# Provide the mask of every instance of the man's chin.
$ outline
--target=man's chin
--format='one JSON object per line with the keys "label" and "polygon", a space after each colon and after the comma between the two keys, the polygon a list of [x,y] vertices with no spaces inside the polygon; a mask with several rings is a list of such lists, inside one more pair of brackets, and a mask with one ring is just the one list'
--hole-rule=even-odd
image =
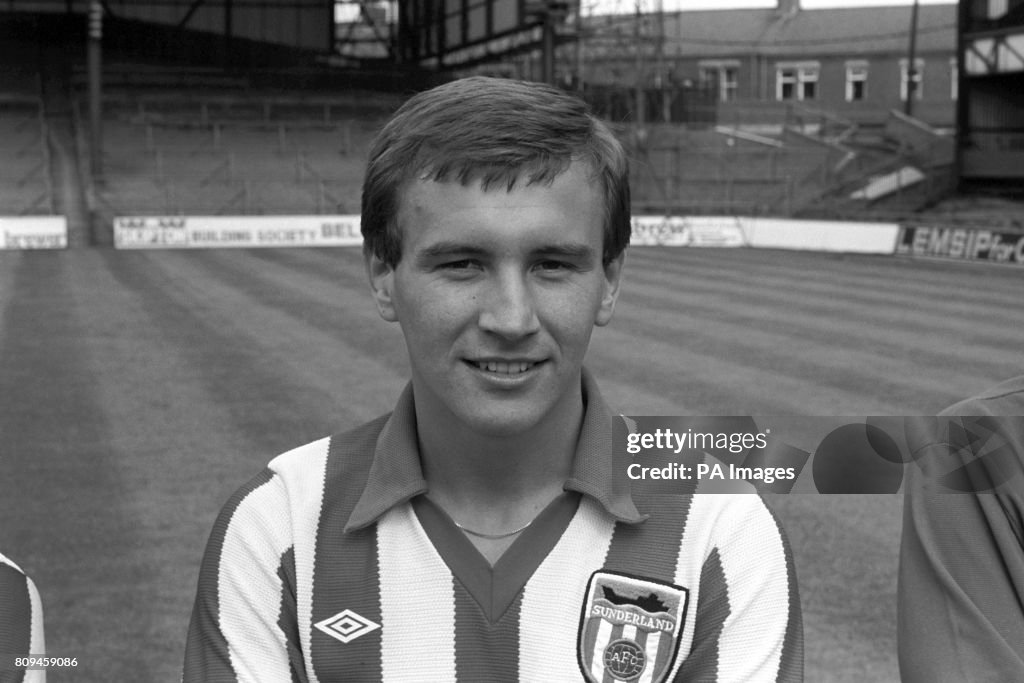
{"label": "man's chin", "polygon": [[481,436],[497,438],[513,438],[536,431],[543,420],[545,412],[539,411],[534,407],[530,407],[533,409],[513,412],[497,409],[492,412],[474,411],[470,413],[463,413],[460,420],[470,431]]}

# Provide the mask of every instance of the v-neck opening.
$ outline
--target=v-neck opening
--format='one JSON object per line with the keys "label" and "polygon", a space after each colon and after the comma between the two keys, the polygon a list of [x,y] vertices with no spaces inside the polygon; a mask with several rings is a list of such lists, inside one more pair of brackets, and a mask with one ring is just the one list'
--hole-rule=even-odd
{"label": "v-neck opening", "polygon": [[565,492],[550,503],[504,552],[492,566],[445,512],[424,494],[411,499],[414,512],[435,549],[456,578],[473,598],[491,624],[499,621],[537,569],[558,542],[574,516],[580,500],[580,493]]}

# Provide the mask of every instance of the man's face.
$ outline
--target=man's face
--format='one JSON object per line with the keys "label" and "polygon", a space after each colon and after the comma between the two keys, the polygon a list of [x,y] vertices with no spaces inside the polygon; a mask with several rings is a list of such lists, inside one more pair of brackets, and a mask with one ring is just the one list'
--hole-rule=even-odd
{"label": "man's face", "polygon": [[583,165],[575,163],[548,186],[518,184],[510,193],[502,186],[484,193],[476,183],[413,181],[402,195],[398,217],[402,238],[402,257],[393,269],[372,256],[367,263],[379,310],[386,320],[400,322],[410,356],[416,402],[446,428],[470,430],[481,435],[519,435],[568,416],[580,397],[580,369],[594,326],[609,323],[617,294],[622,257],[603,267],[603,196]]}

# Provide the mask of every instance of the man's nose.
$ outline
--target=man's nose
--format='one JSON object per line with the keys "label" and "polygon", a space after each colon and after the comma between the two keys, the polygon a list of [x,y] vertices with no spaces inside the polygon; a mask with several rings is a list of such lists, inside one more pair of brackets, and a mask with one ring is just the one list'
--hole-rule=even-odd
{"label": "man's nose", "polygon": [[539,319],[537,315],[535,296],[525,274],[509,270],[496,273],[480,312],[479,322],[481,329],[508,339],[520,338],[536,332],[539,328]]}

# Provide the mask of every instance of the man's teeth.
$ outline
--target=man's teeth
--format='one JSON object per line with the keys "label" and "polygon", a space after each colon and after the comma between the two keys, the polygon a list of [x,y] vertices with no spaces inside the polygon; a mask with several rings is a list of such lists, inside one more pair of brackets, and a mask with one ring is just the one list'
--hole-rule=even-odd
{"label": "man's teeth", "polygon": [[478,362],[477,366],[484,370],[501,374],[517,374],[525,372],[531,368],[534,364],[529,362],[492,362]]}

